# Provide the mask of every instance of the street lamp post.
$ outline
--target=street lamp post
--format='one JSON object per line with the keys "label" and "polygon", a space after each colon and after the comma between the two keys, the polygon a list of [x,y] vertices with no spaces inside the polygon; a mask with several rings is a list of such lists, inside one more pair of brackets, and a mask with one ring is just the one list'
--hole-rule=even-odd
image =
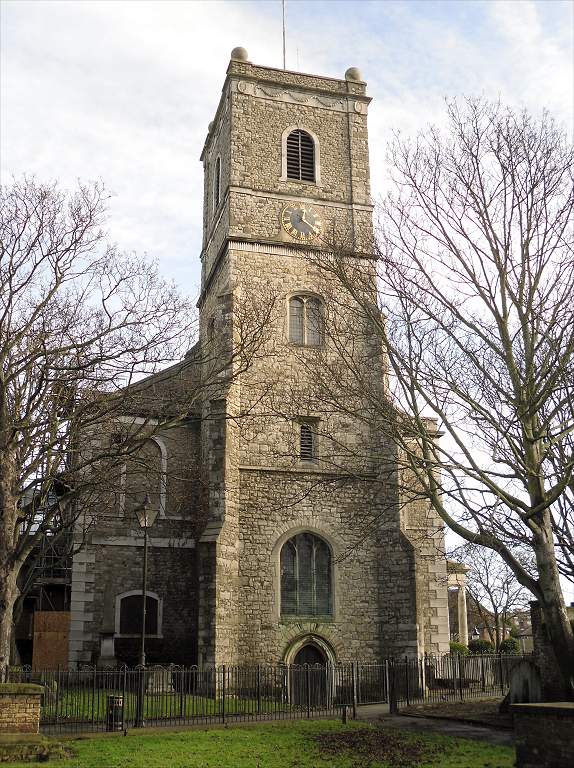
{"label": "street lamp post", "polygon": [[145,648],[146,619],[147,603],[147,580],[148,558],[148,529],[152,527],[157,516],[157,510],[152,510],[149,496],[147,493],[143,503],[134,510],[139,524],[144,534],[142,581],[142,617],[139,660],[140,670],[136,711],[135,727],[145,727],[144,712],[145,682],[145,667],[146,663]]}

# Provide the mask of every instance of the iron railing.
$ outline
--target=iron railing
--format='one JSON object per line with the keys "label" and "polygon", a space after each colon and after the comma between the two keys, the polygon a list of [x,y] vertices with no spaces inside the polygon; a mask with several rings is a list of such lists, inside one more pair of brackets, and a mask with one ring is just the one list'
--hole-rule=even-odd
{"label": "iron railing", "polygon": [[359,705],[388,702],[393,710],[405,705],[502,695],[507,691],[510,671],[521,656],[449,656],[419,659],[387,660],[377,663],[352,663],[332,665],[279,665],[176,667],[123,668],[111,670],[94,668],[43,670],[24,668],[8,668],[6,682],[35,682],[44,685],[40,725],[44,732],[69,732],[123,730],[143,724],[153,726],[257,720],[295,719],[328,716],[354,715]]}
{"label": "iron railing", "polygon": [[392,707],[407,706],[414,704],[432,704],[453,701],[462,701],[493,696],[504,696],[508,690],[511,671],[518,662],[530,657],[525,656],[492,654],[478,655],[449,654],[444,656],[426,656],[420,659],[412,659],[394,660],[389,667],[391,696],[390,701]]}
{"label": "iron railing", "polygon": [[7,679],[11,682],[37,682],[44,686],[40,725],[43,732],[121,730],[138,726],[143,718],[144,725],[155,726],[254,720],[297,719],[331,715],[340,717],[342,706],[357,707],[356,663],[339,665],[269,666],[173,667],[155,667],[109,670],[90,668],[75,670],[47,670],[9,669]]}

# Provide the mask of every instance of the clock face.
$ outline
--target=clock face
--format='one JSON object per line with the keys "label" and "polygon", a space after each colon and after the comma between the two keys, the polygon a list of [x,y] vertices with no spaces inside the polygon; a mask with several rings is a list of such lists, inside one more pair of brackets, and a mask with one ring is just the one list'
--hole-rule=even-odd
{"label": "clock face", "polygon": [[310,205],[298,203],[292,203],[285,206],[281,213],[281,221],[283,228],[291,237],[301,242],[310,242],[320,234],[322,227],[322,222],[319,215],[315,209]]}

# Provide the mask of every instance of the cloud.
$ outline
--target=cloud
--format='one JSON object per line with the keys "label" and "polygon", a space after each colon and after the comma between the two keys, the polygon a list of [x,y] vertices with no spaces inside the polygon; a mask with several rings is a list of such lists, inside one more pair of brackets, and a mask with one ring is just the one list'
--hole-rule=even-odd
{"label": "cloud", "polygon": [[[192,294],[199,289],[203,176],[199,157],[208,125],[217,107],[231,48],[244,44],[254,62],[281,67],[281,2],[264,2],[47,2],[2,2],[1,121],[1,171],[3,181],[12,173],[35,172],[40,179],[57,179],[69,186],[77,179],[102,178],[115,195],[111,203],[110,236],[124,247],[156,255],[165,273]],[[369,116],[374,195],[384,188],[384,150],[394,128],[410,134],[442,119],[445,96],[481,93],[538,110],[545,103],[564,123],[572,120],[572,7],[569,3],[495,2],[320,2],[287,0],[288,67],[339,77],[354,64],[363,71],[374,99]]]}

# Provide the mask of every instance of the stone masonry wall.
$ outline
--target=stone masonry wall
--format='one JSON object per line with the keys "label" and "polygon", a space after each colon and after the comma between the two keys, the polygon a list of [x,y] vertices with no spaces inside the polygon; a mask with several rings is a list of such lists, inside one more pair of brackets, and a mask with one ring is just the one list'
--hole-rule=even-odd
{"label": "stone masonry wall", "polygon": [[[194,550],[165,546],[160,547],[154,546],[153,531],[149,537],[147,589],[161,599],[162,621],[160,637],[149,636],[146,640],[146,654],[148,663],[160,663],[191,664],[196,662],[197,623],[196,555]],[[115,648],[118,661],[133,664],[138,663],[139,637],[121,637],[115,622],[116,598],[120,593],[141,589],[141,575],[143,548],[100,545],[96,555],[96,584],[102,586],[96,592],[92,606],[94,618],[94,628],[112,628],[116,631]],[[99,635],[93,639],[99,644]],[[99,646],[94,649],[98,654]]]}
{"label": "stone masonry wall", "polygon": [[[367,118],[369,99],[365,94],[365,84],[253,66],[249,63],[232,61],[217,112],[208,135],[202,155],[205,177],[203,272],[204,288],[227,235],[257,241],[290,241],[280,224],[280,211],[287,200],[301,198],[316,205],[325,223],[324,234],[326,246],[334,239],[360,251],[371,252],[372,237]],[[318,140],[319,176],[317,182],[296,182],[282,178],[282,134],[293,125],[310,131]],[[221,208],[214,212],[212,196],[216,157],[222,158]]]}
{"label": "stone masonry wall", "polygon": [[[137,492],[134,478],[127,480],[125,475],[110,479],[110,496],[97,520],[90,528],[86,544],[73,558],[69,661],[71,665],[99,662],[102,635],[113,635],[116,642],[116,660],[137,663],[137,639],[120,637],[116,617],[116,598],[125,592],[142,590],[143,535],[135,516],[133,505],[148,492],[159,513],[149,535],[149,572],[147,589],[160,597],[163,614],[163,637],[148,638],[148,660],[155,662],[192,663],[196,660],[197,626],[197,574],[194,548],[199,530],[203,527],[202,514],[199,504],[199,424],[191,421],[180,427],[164,431],[157,436],[162,448],[154,441],[150,459],[158,464],[149,468],[149,477],[141,476],[141,489]],[[178,388],[175,374],[169,388]]]}
{"label": "stone masonry wall", "polygon": [[[300,638],[306,635],[318,637],[330,645],[337,662],[357,659],[376,661],[393,654],[416,653],[416,623],[414,591],[410,576],[414,571],[411,553],[403,545],[398,532],[398,526],[384,499],[378,498],[378,484],[331,477],[329,485],[322,484],[320,476],[251,468],[242,470],[241,483],[242,510],[240,524],[241,546],[240,568],[241,600],[240,659],[244,662],[274,663],[288,659],[290,648]],[[286,540],[301,530],[311,531],[324,538],[331,546],[333,557],[333,578],[334,612],[328,619],[305,619],[280,616],[280,548]]]}
{"label": "stone masonry wall", "polygon": [[[444,536],[444,524],[426,500],[418,496],[416,479],[403,470],[401,474],[401,505],[402,529],[415,554],[417,606],[417,622],[419,626],[419,652],[439,655],[449,653],[448,580]],[[404,464],[405,460],[401,459],[400,463]]]}
{"label": "stone masonry wall", "polygon": [[[321,366],[336,366],[340,347],[331,343],[329,335],[336,331],[338,344],[345,346],[345,333],[354,349],[357,365],[365,357],[365,383],[372,374],[371,393],[383,383],[382,351],[372,346],[370,337],[362,337],[356,325],[349,329],[343,316],[350,303],[338,287],[329,283],[318,265],[301,253],[269,249],[250,250],[247,246],[230,248],[228,258],[237,292],[244,296],[271,295],[277,297],[267,346],[241,379],[241,411],[249,415],[239,421],[241,488],[239,579],[241,591],[240,605],[239,660],[267,663],[288,659],[291,646],[306,634],[317,636],[330,645],[336,660],[375,659],[424,650],[424,636],[417,626],[426,620],[417,614],[416,551],[401,527],[402,511],[386,467],[377,466],[390,449],[381,443],[381,435],[372,433],[369,419],[354,417],[352,412],[343,412],[326,403],[326,392],[322,389]],[[332,619],[321,622],[280,617],[279,554],[282,541],[300,530],[311,530],[329,541],[335,555],[334,571],[335,609]],[[327,331],[324,349],[305,349],[289,344],[287,332],[287,299],[291,293],[311,291],[323,297],[326,305],[326,322],[336,324]],[[302,416],[316,419],[318,454],[316,462],[302,462],[298,456],[298,422]],[[367,470],[371,479],[356,480],[352,474]],[[436,650],[430,630],[427,651]],[[359,398],[355,407],[364,409],[364,401]],[[338,317],[331,316],[331,307],[337,307]]]}
{"label": "stone masonry wall", "polygon": [[[238,525],[239,485],[236,452],[238,426],[231,417],[237,413],[238,383],[236,368],[244,363],[234,344],[237,296],[233,293],[233,280],[228,260],[224,258],[202,301],[200,330],[205,373],[219,383],[207,390],[202,410],[201,461],[206,480],[208,521],[199,539],[199,597],[198,656],[200,663],[220,664],[233,663],[236,658],[238,623],[237,579],[238,575]],[[220,371],[215,377],[208,372]],[[235,360],[230,357],[235,350]]]}
{"label": "stone masonry wall", "polygon": [[574,726],[574,702],[534,704],[516,704],[511,707],[513,718],[516,744],[517,768],[570,768],[574,763],[574,740],[572,735]]}
{"label": "stone masonry wall", "polygon": [[43,687],[34,685],[0,684],[0,733],[39,733],[40,704]]}
{"label": "stone masonry wall", "polygon": [[[214,334],[237,344],[241,326],[233,313],[230,326],[221,321],[226,303],[250,309],[256,318],[264,300],[274,300],[266,340],[246,372],[219,396],[219,422],[211,410],[215,401],[205,402],[202,457],[210,479],[210,519],[203,537],[200,601],[200,635],[210,642],[204,658],[218,662],[275,662],[286,659],[298,637],[317,635],[339,660],[446,651],[448,636],[446,571],[439,552],[442,529],[417,502],[400,498],[393,470],[393,452],[370,417],[368,400],[350,388],[339,360],[342,350],[353,350],[353,361],[362,367],[366,388],[383,397],[386,368],[383,352],[358,322],[350,297],[327,279],[313,250],[300,249],[281,228],[280,213],[287,201],[299,199],[316,206],[331,238],[314,242],[319,248],[341,243],[357,252],[371,252],[372,234],[367,125],[368,101],[364,84],[255,67],[247,62],[231,61],[219,108],[202,157],[212,168],[215,156],[228,157],[223,141],[229,127],[228,193],[221,214],[206,219],[201,327],[204,349],[215,349]],[[330,542],[334,556],[335,612],[327,622],[280,617],[279,552],[283,541],[298,530],[312,530]],[[288,299],[299,292],[319,295],[324,301],[327,330],[324,347],[309,349],[288,343]],[[293,125],[311,131],[320,148],[320,177],[315,184],[282,179],[282,133]],[[319,456],[312,462],[299,460],[298,431],[301,418],[314,420]],[[364,260],[365,290],[373,288],[368,259]]]}

